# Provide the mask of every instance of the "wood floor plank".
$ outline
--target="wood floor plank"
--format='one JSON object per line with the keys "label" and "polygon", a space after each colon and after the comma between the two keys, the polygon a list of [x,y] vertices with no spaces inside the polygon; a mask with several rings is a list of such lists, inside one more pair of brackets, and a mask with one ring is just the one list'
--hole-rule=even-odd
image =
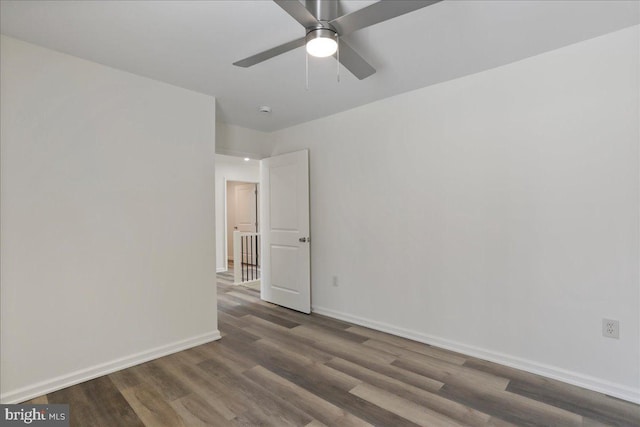
{"label": "wood floor plank", "polygon": [[243,306],[242,302],[237,301],[232,298],[228,297],[226,293],[223,293],[219,295],[218,294],[217,303],[219,311],[227,312],[225,310],[232,310]]}
{"label": "wood floor plank", "polygon": [[128,369],[117,371],[108,375],[117,388],[121,391],[128,388],[133,387],[140,385],[143,381],[141,377],[138,373],[140,369],[136,366],[135,366]]}
{"label": "wood floor plank", "polygon": [[419,362],[412,360],[408,360],[401,357],[392,362],[393,365],[451,385],[462,385],[466,387],[474,387],[480,389],[490,388],[498,390],[504,390],[507,386],[510,380],[488,373],[479,371],[463,366],[448,363],[439,359],[431,358],[431,360],[424,359]]}
{"label": "wood floor plank", "polygon": [[421,406],[437,412],[468,426],[486,426],[490,420],[491,416],[461,404],[445,398],[435,393],[444,385],[440,382],[438,387],[431,391],[426,391],[370,370],[361,366],[342,359],[336,358],[329,362],[327,366],[337,369],[363,381],[363,383],[377,387],[378,389],[385,390]]}
{"label": "wood floor plank", "polygon": [[339,405],[358,417],[374,424],[402,426],[417,425],[349,393],[348,390],[359,384],[359,380],[347,378],[339,372],[323,365],[305,361],[282,352],[256,350],[256,342],[250,344],[231,339],[227,339],[226,345],[232,346],[236,351],[249,353],[260,365],[306,390],[323,398],[331,403]]}
{"label": "wood floor plank", "polygon": [[181,418],[184,424],[191,427],[221,426],[219,427],[234,426],[233,421],[229,419],[219,412],[208,402],[196,394],[191,394],[180,399],[170,402],[170,404],[175,411]]}
{"label": "wood floor plank", "polygon": [[259,406],[254,406],[234,420],[234,424],[247,427],[263,426],[276,427],[297,427],[304,424],[299,424],[277,416],[279,414],[271,414],[263,412]]}
{"label": "wood floor plank", "polygon": [[561,390],[557,389],[554,385],[543,386],[530,384],[530,383],[516,380],[512,380],[506,390],[511,392],[546,403],[567,410],[599,422],[619,426],[640,426],[640,410],[629,405],[617,405],[616,399],[598,399],[594,402],[590,402],[590,399],[585,396],[586,389],[577,393],[569,391],[567,387],[563,385]]}
{"label": "wood floor plank", "polygon": [[356,355],[346,355],[346,357],[338,356],[339,358],[347,360],[365,368],[375,372],[397,380],[412,386],[428,391],[439,390],[444,384],[444,383],[428,377],[423,376],[407,370],[388,364],[384,364],[367,361],[361,361],[360,357]]}
{"label": "wood floor plank", "polygon": [[589,390],[513,368],[478,359],[469,359],[464,366],[512,379],[506,390],[536,399],[599,421],[606,424],[617,425],[627,425],[640,426],[640,407],[632,403],[611,397]]}
{"label": "wood floor plank", "polygon": [[359,380],[351,376],[321,363],[318,363],[311,359],[296,352],[282,347],[277,343],[273,342],[268,339],[263,339],[255,343],[257,347],[264,349],[265,353],[272,355],[278,355],[284,360],[291,365],[312,370],[317,375],[321,376],[325,381],[329,381],[335,386],[344,390],[348,390],[359,384]]}
{"label": "wood floor plank", "polygon": [[452,419],[387,391],[367,384],[360,384],[349,392],[360,397],[376,405],[424,427],[462,427],[463,425],[456,422]]}
{"label": "wood floor plank", "polygon": [[187,364],[197,366],[206,371],[213,377],[228,375],[232,373],[241,373],[248,369],[254,367],[256,363],[240,354],[231,351],[227,348],[219,344],[219,342],[214,342],[197,347],[198,352],[194,359],[187,355],[182,355],[186,352],[180,352],[178,357],[186,357]]}
{"label": "wood floor plank", "polygon": [[277,315],[301,324],[311,324],[335,330],[345,330],[352,326],[350,323],[320,315],[316,313],[306,314],[302,313],[279,306],[275,306],[272,310]]}
{"label": "wood floor plank", "polygon": [[441,349],[422,343],[382,332],[359,326],[351,326],[347,331],[367,337],[378,342],[386,343],[390,345],[444,360],[456,364],[462,364],[467,360],[466,356],[447,350]]}
{"label": "wood floor plank", "polygon": [[329,402],[340,406],[355,416],[364,420],[374,425],[399,427],[410,426],[416,426],[416,424],[385,409],[371,403],[342,389],[337,387],[329,381],[322,380],[315,372],[311,371],[302,373],[294,371],[278,366],[272,366],[267,368],[280,376],[292,382]]}
{"label": "wood floor plank", "polygon": [[253,334],[259,335],[272,341],[277,343],[281,346],[286,349],[304,354],[307,357],[318,362],[325,362],[333,358],[333,355],[313,347],[314,341],[291,333],[289,329],[267,322],[262,319],[251,316],[246,317],[253,325],[243,329]]}
{"label": "wood floor plank", "polygon": [[418,352],[387,343],[379,341],[375,339],[370,339],[362,343],[365,346],[387,352],[403,359],[413,360],[419,363],[423,360],[429,360],[438,359],[452,364],[463,365],[466,361],[466,359],[445,353],[439,352],[429,347],[427,347],[420,352]]}
{"label": "wood floor plank", "polygon": [[314,361],[322,363],[331,360],[334,356],[313,346],[313,342],[309,344],[302,339],[304,338],[289,334],[274,333],[272,330],[256,325],[244,329],[253,334],[260,334],[264,337],[278,343],[283,348],[294,351],[297,351]]}
{"label": "wood floor plank", "polygon": [[584,418],[583,421],[582,427],[609,427],[613,425],[611,424],[606,424],[599,421],[588,418]]}
{"label": "wood floor plank", "polygon": [[255,362],[271,370],[278,369],[279,371],[286,372],[291,376],[312,372],[318,380],[327,383],[331,383],[331,387],[345,391],[347,391],[359,383],[360,381],[336,370],[315,362],[311,359],[298,353],[280,347],[276,344],[265,338],[256,342],[248,343],[227,338],[226,342],[221,342],[222,345],[229,346],[232,350],[241,354],[245,354],[252,358]]}
{"label": "wood floor plank", "polygon": [[248,409],[236,417],[237,420],[244,420],[255,421],[254,425],[258,425],[263,424],[277,426],[298,426],[308,424],[312,419],[312,417],[290,403],[282,399],[268,389],[263,387],[244,376],[233,373],[226,377],[220,377],[220,383],[225,387],[227,399],[234,399],[247,405]]}
{"label": "wood floor plank", "polygon": [[439,392],[442,396],[513,423],[524,426],[559,426],[566,427],[581,426],[583,422],[583,417],[577,414],[534,400],[510,392],[497,390],[493,388],[487,388],[483,390],[477,387],[453,386],[446,384]]}
{"label": "wood floor plank", "polygon": [[246,314],[261,318],[270,322],[290,329],[300,325],[300,323],[290,320],[272,313],[266,313],[259,307],[252,306],[251,308],[246,308]]}
{"label": "wood floor plank", "polygon": [[192,364],[196,365],[203,361],[212,359],[217,360],[223,359],[226,360],[231,360],[233,365],[233,369],[242,372],[255,366],[256,363],[244,355],[232,351],[225,347],[220,345],[220,341],[206,344],[198,347],[201,350],[198,356],[204,358]]}
{"label": "wood floor plank", "polygon": [[348,360],[357,359],[364,363],[370,361],[376,363],[388,364],[396,360],[396,356],[374,349],[365,347],[356,342],[347,340],[342,337],[335,336],[326,330],[317,328],[309,325],[302,325],[291,330],[292,333],[312,340],[314,341],[313,347],[318,349]]}
{"label": "wood floor plank", "polygon": [[287,328],[292,328],[300,325],[300,323],[278,315],[272,309],[255,304],[248,304],[232,308],[226,309],[223,311],[233,316],[240,318],[247,315],[253,315],[264,319],[273,323],[278,324]]}
{"label": "wood floor plank", "polygon": [[[164,364],[164,369],[175,375],[179,375],[185,384],[189,386],[191,392],[209,403],[213,409],[227,420],[232,420],[239,414],[247,410],[247,406],[236,404],[233,402],[229,403],[225,398],[225,392],[216,380],[208,377],[199,369],[187,363],[181,362],[163,360],[159,362]],[[184,398],[179,399],[184,401]]]}
{"label": "wood floor plank", "polygon": [[491,417],[487,424],[488,427],[518,427],[517,425],[501,419],[496,417]]}
{"label": "wood floor plank", "polygon": [[70,424],[75,425],[113,425],[144,426],[144,424],[108,376],[103,376],[48,395],[49,403],[70,403]]}
{"label": "wood floor plank", "polygon": [[347,322],[329,317],[315,313],[311,313],[308,317],[309,317],[308,321],[317,325],[339,330],[345,330],[353,326],[352,324]]}
{"label": "wood floor plank", "polygon": [[237,338],[240,338],[249,341],[258,341],[261,337],[250,333],[246,331],[241,327],[237,327],[229,323],[222,319],[218,319],[218,323],[220,331],[226,335],[233,335]]}
{"label": "wood floor plank", "polygon": [[529,373],[315,314],[307,315],[262,301],[258,291],[231,284],[232,276],[227,273],[227,279],[217,282],[219,329],[223,338],[33,399],[26,403],[70,403],[70,421],[72,426],[271,426],[378,426],[459,425],[485,427],[543,426],[582,427],[640,426],[640,406]]}
{"label": "wood floor plank", "polygon": [[231,375],[241,373],[245,371],[244,367],[235,363],[235,361],[230,359],[214,357],[215,358],[208,359],[197,364],[197,366],[207,373],[211,378],[219,379],[226,376],[227,377]]}
{"label": "wood floor plank", "polygon": [[255,342],[255,346],[259,355],[267,355],[271,358],[277,358],[284,361],[286,363],[302,368],[314,364],[313,360],[300,353],[286,349],[268,338],[263,338]]}
{"label": "wood floor plank", "polygon": [[299,336],[292,335],[290,328],[285,327],[266,320],[264,318],[248,315],[241,318],[245,324],[244,328],[259,328],[260,332],[257,335],[263,338],[265,333],[271,333],[272,336],[285,337],[290,337],[304,344],[310,344],[314,342],[313,340],[304,338]]}
{"label": "wood floor plank", "polygon": [[154,427],[180,427],[185,426],[182,419],[160,393],[153,388],[142,385],[138,385],[121,390],[121,393],[136,413],[145,426]]}
{"label": "wood floor plank", "polygon": [[331,340],[338,339],[349,342],[360,344],[368,340],[369,339],[345,330],[339,330],[320,325],[310,324],[305,324],[296,329],[295,333],[300,333],[303,329],[305,333],[317,337],[321,337],[330,338]]}
{"label": "wood floor plank", "polygon": [[80,384],[88,398],[89,402],[100,402],[100,405],[97,409],[94,405],[93,410],[97,410],[105,425],[115,425],[119,423],[136,426],[144,424],[107,375],[84,383]]}
{"label": "wood floor plank", "polygon": [[264,305],[268,307],[272,307],[274,305],[260,299],[259,293],[247,292],[247,288],[238,288],[227,292],[225,294],[231,297],[238,298],[246,302],[254,304],[259,304]]}
{"label": "wood floor plank", "polygon": [[422,387],[418,387],[389,375],[389,371],[385,370],[384,373],[366,367],[338,357],[336,357],[325,364],[328,366],[345,373],[364,382],[383,388],[387,388],[396,393],[400,393],[400,390],[406,390],[411,391],[416,390],[437,392],[445,383],[429,379],[425,382],[421,383]]}
{"label": "wood floor plank", "polygon": [[278,395],[289,401],[319,421],[329,426],[337,425],[347,427],[364,427],[370,425],[341,408],[329,402],[301,387],[272,372],[261,366],[256,366],[243,374],[255,382],[271,389]]}
{"label": "wood floor plank", "polygon": [[[198,366],[206,377],[216,379],[214,386],[220,393],[224,393],[223,401],[228,404],[236,415],[234,420],[241,424],[253,422],[260,418],[262,424],[279,426],[292,425],[303,425],[311,421],[311,417],[277,396],[246,378],[232,368],[235,364],[234,359],[219,358],[214,365],[211,360],[201,362]],[[254,348],[254,355],[259,354],[264,347],[275,354],[268,359],[284,360],[286,364],[311,364],[311,361],[297,354],[279,350],[278,351],[263,339],[258,342],[252,342],[248,345]],[[238,408],[244,406],[244,411]]]}
{"label": "wood floor plank", "polygon": [[[97,404],[91,401],[87,395],[82,391],[80,384],[47,394],[47,399],[50,404],[70,404],[69,423],[73,426],[92,426],[103,425],[104,421],[98,412],[92,408]],[[129,407],[130,412],[137,418],[133,409]],[[144,425],[140,419],[137,425],[140,426]],[[129,406],[127,402],[126,406]]]}
{"label": "wood floor plank", "polygon": [[226,295],[235,300],[239,302],[238,300],[241,300],[246,303],[252,304],[256,304],[264,307],[270,310],[277,306],[274,304],[260,299],[260,293],[252,290],[245,288],[227,291]]}
{"label": "wood floor plank", "polygon": [[225,324],[229,324],[237,328],[241,329],[249,326],[245,319],[246,316],[240,317],[236,317],[221,310],[218,314],[218,318],[219,322],[224,322]]}
{"label": "wood floor plank", "polygon": [[171,401],[188,395],[190,392],[188,388],[183,382],[180,376],[172,374],[161,367],[160,362],[163,358],[139,365],[136,368],[138,373],[144,382],[156,388],[163,396],[166,400]]}

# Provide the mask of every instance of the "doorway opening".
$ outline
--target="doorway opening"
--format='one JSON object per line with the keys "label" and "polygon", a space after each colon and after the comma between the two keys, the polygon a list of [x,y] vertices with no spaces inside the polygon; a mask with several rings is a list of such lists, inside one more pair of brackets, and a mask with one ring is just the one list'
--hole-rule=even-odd
{"label": "doorway opening", "polygon": [[226,184],[226,213],[227,271],[233,275],[233,284],[240,284],[255,289],[260,289],[260,247],[258,182],[234,181],[228,180]]}
{"label": "doorway opening", "polygon": [[[309,150],[302,150],[264,158],[259,161],[216,154],[216,237],[217,249],[216,266],[219,281],[226,285],[243,284],[242,272],[250,274],[244,278],[249,280],[251,272],[258,273],[259,280],[253,285],[262,300],[305,313],[311,312],[311,301],[309,195]],[[234,244],[233,237],[244,233],[255,234],[254,242],[241,243]],[[241,205],[253,207],[242,210]]]}

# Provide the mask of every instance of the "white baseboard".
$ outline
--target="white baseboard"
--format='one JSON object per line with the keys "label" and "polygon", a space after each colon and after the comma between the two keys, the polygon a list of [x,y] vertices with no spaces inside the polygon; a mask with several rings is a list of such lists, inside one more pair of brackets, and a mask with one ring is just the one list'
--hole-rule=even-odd
{"label": "white baseboard", "polygon": [[222,267],[216,269],[216,273],[219,273],[228,271],[228,268]]}
{"label": "white baseboard", "polygon": [[312,312],[395,335],[489,361],[504,365],[588,389],[635,403],[640,403],[640,389],[636,389],[579,373],[566,370],[556,367],[465,344],[380,322],[317,306],[312,306]]}
{"label": "white baseboard", "polygon": [[215,331],[158,347],[128,356],[63,375],[25,387],[16,390],[10,391],[0,395],[0,402],[3,404],[10,404],[23,402],[45,394],[93,379],[120,370],[209,342],[217,340],[221,338],[220,332],[216,329]]}

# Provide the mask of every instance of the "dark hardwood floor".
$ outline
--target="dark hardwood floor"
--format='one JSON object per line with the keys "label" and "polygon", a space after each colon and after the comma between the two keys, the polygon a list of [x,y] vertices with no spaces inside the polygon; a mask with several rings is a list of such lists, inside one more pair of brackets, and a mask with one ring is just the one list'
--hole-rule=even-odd
{"label": "dark hardwood floor", "polygon": [[640,426],[640,406],[524,372],[314,314],[308,316],[260,301],[258,292],[220,280],[218,284],[219,327],[223,335],[221,340],[174,354],[34,399],[27,403],[70,403],[71,426],[258,426],[416,426]]}

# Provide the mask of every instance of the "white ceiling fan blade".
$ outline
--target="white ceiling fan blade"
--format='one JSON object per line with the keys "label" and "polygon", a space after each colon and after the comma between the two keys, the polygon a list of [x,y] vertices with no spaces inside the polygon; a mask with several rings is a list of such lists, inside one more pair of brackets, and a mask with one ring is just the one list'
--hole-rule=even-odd
{"label": "white ceiling fan blade", "polygon": [[354,50],[347,43],[340,39],[339,42],[339,55],[333,55],[335,56],[339,56],[340,63],[352,73],[356,77],[361,80],[375,73],[377,71]]}
{"label": "white ceiling fan blade", "polygon": [[239,61],[232,64],[240,67],[249,67],[294,49],[305,45],[305,38],[303,37],[283,44],[259,53],[251,56]]}
{"label": "white ceiling fan blade", "polygon": [[299,23],[306,28],[314,27],[318,25],[318,21],[314,16],[302,3],[297,0],[272,0],[277,4]]}

